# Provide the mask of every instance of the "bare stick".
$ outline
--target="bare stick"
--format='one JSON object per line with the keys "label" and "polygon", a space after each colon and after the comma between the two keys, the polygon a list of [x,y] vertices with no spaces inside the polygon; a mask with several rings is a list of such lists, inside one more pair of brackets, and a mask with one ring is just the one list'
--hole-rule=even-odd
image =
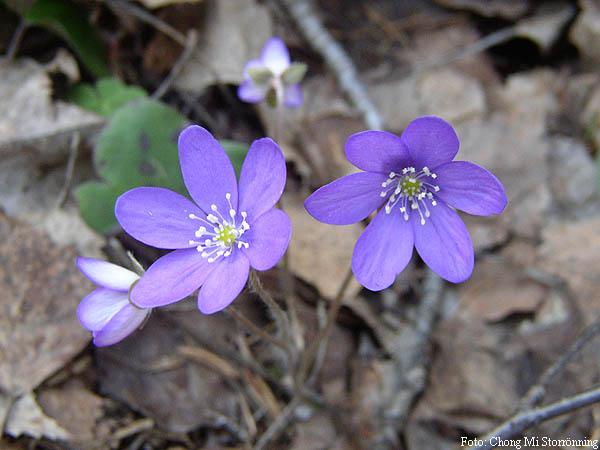
{"label": "bare stick", "polygon": [[18,25],[14,32],[8,45],[7,50],[5,56],[7,62],[11,62],[15,57],[18,51],[21,42],[25,32],[27,28],[27,24],[25,19],[21,18]]}
{"label": "bare stick", "polygon": [[185,46],[180,56],[166,78],[161,83],[152,95],[152,98],[159,99],[163,97],[181,73],[190,60],[196,47],[198,39],[198,33],[194,30],[190,30],[187,35]]}
{"label": "bare stick", "polygon": [[587,344],[600,335],[600,317],[595,322],[588,326],[580,335],[570,347],[553,365],[548,368],[540,378],[539,382],[529,389],[525,397],[521,401],[517,411],[522,411],[534,407],[539,404],[545,395],[548,386],[565,368],[574,357],[580,353]]}
{"label": "bare stick", "polygon": [[237,308],[231,305],[224,311],[229,314],[241,325],[252,334],[256,335],[264,340],[269,342],[272,344],[281,348],[287,352],[288,348],[286,344],[274,336],[266,332],[244,316],[244,315],[237,310]]}
{"label": "bare stick", "polygon": [[566,414],[590,405],[600,402],[600,387],[596,387],[577,395],[543,407],[533,409],[520,413],[502,424],[487,435],[483,440],[483,445],[471,447],[469,450],[490,450],[495,447],[494,443],[500,440],[506,440],[518,435],[528,429],[536,425],[559,416]]}
{"label": "bare stick", "polygon": [[303,383],[318,353],[326,351],[328,340],[332,330],[338,314],[343,302],[345,292],[353,276],[352,270],[348,269],[344,279],[341,284],[336,295],[329,308],[324,327],[319,331],[318,335],[304,354],[298,372],[298,379]]}
{"label": "bare stick", "polygon": [[186,36],[170,25],[147,11],[143,8],[133,4],[126,0],[103,0],[108,4],[121,9],[127,13],[152,26],[172,39],[183,47],[185,47],[187,41]]}
{"label": "bare stick", "polygon": [[252,450],[263,450],[272,441],[277,439],[285,429],[290,422],[292,421],[295,410],[300,403],[300,396],[295,396],[282,411],[280,415],[276,419],[261,436],[254,446]]}
{"label": "bare stick", "polygon": [[65,180],[57,201],[57,207],[62,208],[66,202],[70,191],[75,164],[78,156],[78,152],[80,141],[80,134],[76,131],[71,138],[70,146],[70,150],[69,157],[65,174]]}
{"label": "bare stick", "polygon": [[306,0],[280,0],[296,23],[308,42],[323,58],[335,75],[341,88],[363,116],[365,122],[370,129],[378,130],[382,128],[381,116],[370,99],[363,84],[359,79],[355,66],[350,58],[342,47],[324,27],[311,2]]}

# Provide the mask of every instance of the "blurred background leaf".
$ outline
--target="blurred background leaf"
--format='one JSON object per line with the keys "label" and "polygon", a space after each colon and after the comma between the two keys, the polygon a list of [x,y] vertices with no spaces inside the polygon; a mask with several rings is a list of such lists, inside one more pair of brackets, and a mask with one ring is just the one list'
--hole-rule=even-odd
{"label": "blurred background leaf", "polygon": [[69,95],[69,100],[79,106],[103,116],[108,117],[118,109],[133,100],[147,96],[147,94],[140,86],[129,86],[114,78],[102,78],[97,81],[95,86],[87,83],[82,83],[74,86]]}
{"label": "blurred background leaf", "polygon": [[24,18],[29,25],[36,25],[44,27],[56,33],[65,39],[79,57],[84,65],[96,77],[108,76],[109,72],[105,60],[105,53],[104,48],[95,30],[90,24],[78,5],[68,0],[36,0],[25,14]]}

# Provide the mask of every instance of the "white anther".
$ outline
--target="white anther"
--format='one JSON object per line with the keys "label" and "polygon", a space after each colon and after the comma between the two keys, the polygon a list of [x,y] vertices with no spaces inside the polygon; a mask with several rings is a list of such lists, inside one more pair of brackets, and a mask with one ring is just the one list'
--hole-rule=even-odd
{"label": "white anther", "polygon": [[211,210],[215,212],[218,210],[217,205],[215,204],[211,204]]}
{"label": "white anther", "polygon": [[226,193],[226,199],[229,200],[231,199],[231,195],[230,193]]}

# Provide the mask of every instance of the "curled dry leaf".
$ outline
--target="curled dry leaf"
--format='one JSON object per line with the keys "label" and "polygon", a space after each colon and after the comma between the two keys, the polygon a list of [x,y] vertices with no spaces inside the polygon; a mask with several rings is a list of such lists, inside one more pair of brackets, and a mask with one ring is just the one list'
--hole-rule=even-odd
{"label": "curled dry leaf", "polygon": [[0,213],[0,234],[3,238],[0,244],[0,252],[3,256],[0,265],[0,308],[3,312],[0,316],[0,390],[10,395],[17,396],[30,391],[69,361],[87,345],[90,336],[78,323],[75,313],[78,302],[91,290],[91,285],[83,280],[74,263],[77,252],[75,248],[56,245],[48,235],[22,222],[12,220]]}
{"label": "curled dry leaf", "polygon": [[34,394],[30,393],[21,397],[14,403],[8,416],[5,426],[5,430],[8,435],[15,437],[26,435],[38,439],[44,437],[48,439],[63,441],[69,439],[70,435],[68,431],[60,426],[55,420],[45,415],[36,401]]}
{"label": "curled dry leaf", "polygon": [[580,0],[579,3],[581,10],[570,31],[570,39],[575,44],[582,56],[590,62],[596,64],[600,63],[600,6],[595,0]]}
{"label": "curled dry leaf", "polygon": [[197,48],[175,83],[178,88],[185,91],[201,92],[208,86],[219,83],[240,84],[243,79],[243,71],[246,61],[257,58],[264,43],[271,35],[271,19],[267,8],[254,0],[219,0],[208,2],[207,7],[208,14],[204,21]]}

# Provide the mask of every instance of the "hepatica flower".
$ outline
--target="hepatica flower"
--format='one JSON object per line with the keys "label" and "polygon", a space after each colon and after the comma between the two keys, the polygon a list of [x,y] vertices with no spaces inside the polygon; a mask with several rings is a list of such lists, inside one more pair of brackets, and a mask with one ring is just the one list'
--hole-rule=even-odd
{"label": "hepatica flower", "polygon": [[209,314],[222,310],[232,302],[244,287],[251,267],[257,270],[271,269],[285,253],[291,236],[291,224],[287,214],[274,207],[285,187],[286,171],[284,156],[275,142],[268,138],[256,140],[251,146],[242,167],[239,184],[233,167],[223,148],[206,129],[198,126],[189,126],[179,136],[179,157],[184,182],[194,202],[179,194],[164,188],[152,187],[139,187],[126,192],[117,199],[115,210],[116,217],[124,230],[139,241],[158,248],[175,250],[157,260],[146,272],[132,290],[130,296],[133,303],[144,308],[161,306],[181,300],[199,288],[198,306],[202,313]]}
{"label": "hepatica flower", "polygon": [[76,263],[81,272],[97,286],[95,290],[84,298],[78,306],[77,313],[80,323],[93,334],[93,341],[96,346],[106,346],[114,344],[120,341],[140,327],[150,312],[150,309],[142,309],[131,304],[129,300],[129,291],[131,287],[139,278],[137,274],[127,269],[105,261],[90,258],[78,257]]}
{"label": "hepatica flower", "polygon": [[291,63],[289,52],[282,40],[277,37],[271,37],[265,44],[258,59],[250,60],[244,68],[244,82],[238,87],[238,95],[241,100],[250,103],[259,103],[266,100],[269,105],[273,107],[280,104],[290,108],[296,108],[302,106],[303,96],[300,84],[308,67],[302,63]]}
{"label": "hepatica flower", "polygon": [[366,218],[372,212],[381,208],[359,238],[355,246],[352,259],[352,269],[358,281],[370,290],[381,290],[389,286],[410,261],[414,247],[427,265],[442,278],[457,283],[466,280],[472,273],[474,261],[473,245],[465,225],[453,208],[475,215],[485,216],[502,213],[507,203],[504,188],[498,179],[488,171],[470,162],[452,161],[459,149],[459,139],[452,125],[433,115],[415,119],[409,124],[400,137],[384,131],[365,131],[352,135],[346,142],[345,149],[348,160],[364,172],[351,174],[320,188],[306,200],[305,207],[310,214],[321,222],[337,225],[351,224]]}

